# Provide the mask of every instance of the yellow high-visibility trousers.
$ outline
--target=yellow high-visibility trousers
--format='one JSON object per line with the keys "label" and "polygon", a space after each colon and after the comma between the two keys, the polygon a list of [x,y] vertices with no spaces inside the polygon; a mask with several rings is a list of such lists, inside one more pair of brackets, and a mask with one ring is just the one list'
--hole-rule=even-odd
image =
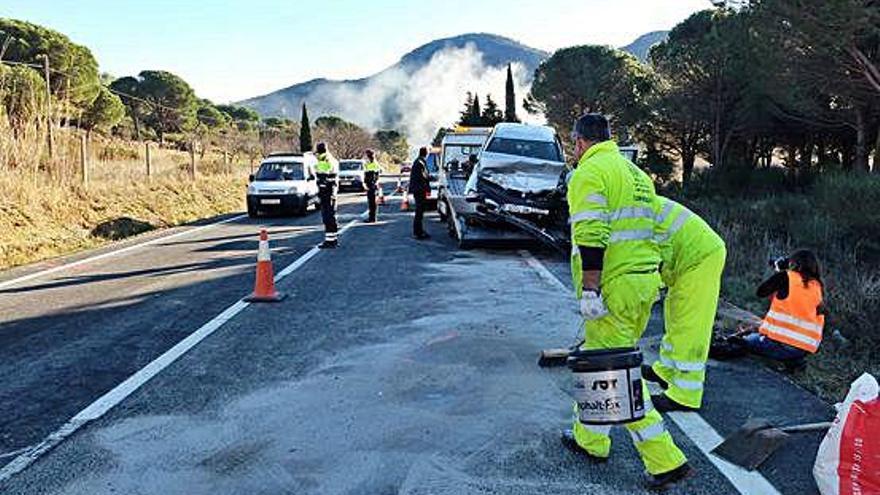
{"label": "yellow high-visibility trousers", "polygon": [[700,263],[673,277],[664,304],[665,333],[661,344],[659,360],[652,365],[653,370],[670,385],[665,394],[674,401],[693,408],[700,408],[702,401],[706,371],[706,366],[719,297],[721,280],[726,258],[726,249],[722,247],[704,258]]}
{"label": "yellow high-visibility trousers", "polygon": [[[637,347],[638,341],[646,328],[661,280],[657,273],[624,275],[616,278],[603,287],[603,296],[610,313],[602,319],[585,322],[585,342],[581,349],[588,350]],[[665,428],[662,417],[651,405],[647,386],[643,383],[646,414],[643,419],[625,425],[630,434],[648,473],[654,475],[674,470],[686,462],[685,456],[675,444],[670,434]],[[575,439],[579,446],[592,455],[599,457],[609,457],[611,442],[609,434],[610,426],[595,426],[579,423],[576,403],[573,430]]]}

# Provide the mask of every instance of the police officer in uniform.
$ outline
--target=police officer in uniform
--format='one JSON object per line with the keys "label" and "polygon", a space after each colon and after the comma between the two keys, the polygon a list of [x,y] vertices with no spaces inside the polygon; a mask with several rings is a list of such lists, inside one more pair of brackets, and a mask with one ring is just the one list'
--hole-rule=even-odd
{"label": "police officer in uniform", "polygon": [[338,247],[338,227],[336,217],[336,195],[338,187],[339,162],[327,150],[326,144],[322,142],[316,145],[316,155],[318,162],[315,167],[318,181],[318,193],[320,201],[322,218],[325,230],[325,240],[318,246],[322,249],[333,249]]}
{"label": "police officer in uniform", "polygon": [[375,223],[377,220],[377,196],[379,188],[379,178],[381,169],[375,158],[375,154],[373,150],[366,150],[365,179],[367,190],[367,195],[369,211],[368,223]]}

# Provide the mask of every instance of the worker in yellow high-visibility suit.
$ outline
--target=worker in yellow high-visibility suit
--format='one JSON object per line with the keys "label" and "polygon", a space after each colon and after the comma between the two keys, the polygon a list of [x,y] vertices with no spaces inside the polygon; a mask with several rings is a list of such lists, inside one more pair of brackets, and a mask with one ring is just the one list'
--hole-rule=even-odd
{"label": "worker in yellow high-visibility suit", "polygon": [[[569,179],[568,196],[572,234],[572,272],[575,291],[585,323],[585,350],[624,348],[635,348],[647,325],[661,282],[659,273],[660,253],[654,238],[654,205],[656,197],[652,181],[645,173],[621,155],[616,143],[610,139],[608,120],[599,114],[586,114],[576,121],[573,136],[580,161]],[[660,415],[646,398],[644,419],[625,424],[650,476],[649,484],[655,488],[661,488],[687,477],[692,471],[683,453],[675,444]],[[611,446],[610,427],[583,424],[579,421],[575,404],[575,417],[572,430],[564,431],[562,441],[569,449],[584,454],[593,461],[602,461],[608,458]],[[649,397],[643,381],[643,397]]]}
{"label": "worker in yellow high-visibility suit", "polygon": [[656,382],[666,389],[663,394],[652,398],[655,407],[661,411],[693,411],[701,408],[706,372],[706,365],[718,303],[721,279],[726,257],[725,242],[702,218],[676,202],[658,195],[655,205],[655,236],[661,251],[662,263],[661,276],[668,290],[664,305],[665,334],[661,343],[660,358],[651,366],[643,366],[643,378]]}

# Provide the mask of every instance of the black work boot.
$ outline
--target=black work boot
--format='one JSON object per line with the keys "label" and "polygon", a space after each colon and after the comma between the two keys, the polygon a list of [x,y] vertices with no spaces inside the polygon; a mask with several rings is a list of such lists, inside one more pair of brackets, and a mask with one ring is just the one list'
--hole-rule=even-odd
{"label": "black work boot", "polygon": [[650,490],[661,491],[667,489],[672,485],[688,478],[696,472],[687,462],[677,468],[667,472],[650,476],[647,484]]}
{"label": "black work boot", "polygon": [[338,246],[338,241],[326,241],[325,239],[325,241],[318,245],[318,248],[323,250],[326,249],[336,249]]}
{"label": "black work boot", "polygon": [[574,432],[570,429],[565,429],[561,434],[560,438],[563,445],[570,451],[579,455],[583,456],[592,463],[597,464],[608,462],[608,457],[601,457],[593,455],[588,452],[579,445],[577,443],[574,437]]}
{"label": "black work boot", "polygon": [[680,403],[670,398],[665,394],[658,395],[652,395],[651,400],[656,410],[663,412],[681,411],[684,412],[695,412],[699,410],[699,408],[694,408]]}
{"label": "black work boot", "polygon": [[663,389],[668,389],[669,384],[653,370],[652,366],[643,364],[641,367],[641,372],[642,378],[648,381],[656,383]]}

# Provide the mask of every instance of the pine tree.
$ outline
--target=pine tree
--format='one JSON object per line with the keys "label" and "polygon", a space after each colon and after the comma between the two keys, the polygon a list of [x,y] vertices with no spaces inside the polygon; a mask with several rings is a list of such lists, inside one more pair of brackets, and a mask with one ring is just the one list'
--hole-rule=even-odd
{"label": "pine tree", "polygon": [[487,94],[486,101],[481,117],[481,125],[487,127],[493,127],[498,123],[503,122],[503,115],[496,102],[491,98],[491,94]]}
{"label": "pine tree", "polygon": [[313,148],[310,123],[305,102],[302,106],[300,138],[300,149],[301,153],[311,152]]}
{"label": "pine tree", "polygon": [[471,108],[471,114],[467,125],[474,126],[480,126],[482,123],[482,113],[478,95],[475,93],[473,100]]}
{"label": "pine tree", "polygon": [[460,113],[459,125],[465,126],[469,124],[473,111],[473,94],[468,91],[466,97],[464,108]]}
{"label": "pine tree", "polygon": [[506,93],[504,117],[502,121],[516,123],[520,122],[516,113],[516,105],[515,88],[513,78],[511,65],[509,63],[507,70]]}

